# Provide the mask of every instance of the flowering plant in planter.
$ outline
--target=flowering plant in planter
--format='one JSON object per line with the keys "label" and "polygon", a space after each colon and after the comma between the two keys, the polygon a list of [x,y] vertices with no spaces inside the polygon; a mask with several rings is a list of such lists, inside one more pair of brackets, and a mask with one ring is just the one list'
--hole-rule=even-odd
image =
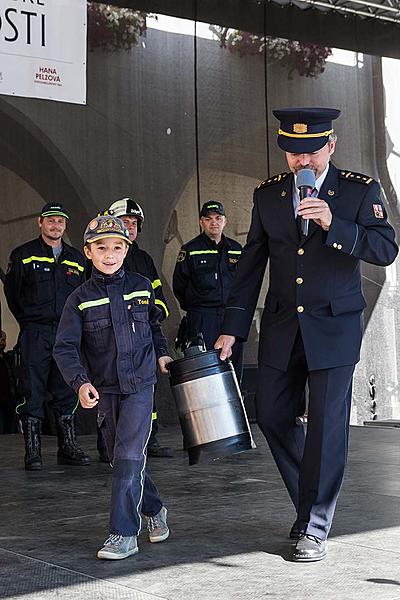
{"label": "flowering plant in planter", "polygon": [[91,51],[97,48],[110,51],[129,50],[138,43],[139,37],[146,28],[146,21],[147,13],[130,9],[117,7],[110,4],[100,4],[96,2],[89,1],[87,4],[88,12],[88,44]]}
{"label": "flowering plant in planter", "polygon": [[219,39],[222,47],[226,47],[232,52],[238,52],[240,56],[251,55],[262,55],[266,50],[267,58],[273,61],[279,61],[281,65],[288,68],[288,78],[292,79],[293,72],[297,71],[299,75],[303,76],[317,78],[325,69],[326,60],[332,53],[331,48],[312,43],[308,43],[278,38],[267,37],[237,30],[233,31],[227,28],[217,27],[212,27],[212,29]]}

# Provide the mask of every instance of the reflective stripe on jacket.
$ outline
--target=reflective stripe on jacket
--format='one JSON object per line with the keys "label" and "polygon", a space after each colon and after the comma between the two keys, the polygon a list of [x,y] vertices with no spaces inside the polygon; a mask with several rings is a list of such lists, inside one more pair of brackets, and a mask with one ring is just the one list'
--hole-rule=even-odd
{"label": "reflective stripe on jacket", "polygon": [[68,297],[59,325],[54,350],[54,357],[66,382],[77,392],[82,384],[89,381],[102,392],[129,394],[134,393],[156,382],[156,358],[167,354],[167,345],[159,323],[160,311],[155,303],[154,292],[150,282],[144,277],[136,273],[125,273],[122,269],[112,276],[104,276],[94,268],[91,278]]}
{"label": "reflective stripe on jacket", "polygon": [[41,236],[20,246],[12,251],[5,279],[5,294],[10,309],[22,329],[30,326],[56,324],[59,320],[67,298],[71,292],[84,282],[85,260],[80,252],[63,241],[61,254],[56,261],[52,248],[46,244]]}
{"label": "reflective stripe on jacket", "polygon": [[220,244],[216,245],[206,234],[202,233],[191,241],[183,245],[177,259],[173,277],[173,290],[182,309],[186,311],[198,307],[208,307],[223,308],[226,304],[241,252],[241,245],[234,240],[223,236]]}

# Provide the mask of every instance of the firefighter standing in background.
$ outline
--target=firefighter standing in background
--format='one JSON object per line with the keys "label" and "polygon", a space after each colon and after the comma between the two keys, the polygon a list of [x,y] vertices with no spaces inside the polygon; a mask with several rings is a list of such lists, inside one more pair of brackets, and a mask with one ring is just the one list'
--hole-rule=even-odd
{"label": "firefighter standing in background", "polygon": [[20,418],[25,441],[25,470],[38,470],[42,469],[41,446],[41,424],[44,417],[44,401],[48,393],[51,393],[58,435],[58,464],[85,465],[91,461],[76,443],[74,417],[77,400],[76,394],[64,381],[52,356],[57,328],[66,299],[73,290],[84,282],[84,258],[80,252],[63,241],[62,237],[65,231],[68,215],[62,204],[48,203],[43,208],[38,221],[41,236],[18,247],[12,251],[5,281],[5,293],[9,307],[20,327],[19,343],[21,351],[22,373],[22,394],[25,401],[16,408]]}
{"label": "firefighter standing in background", "polygon": [[[138,246],[137,239],[138,233],[141,232],[144,220],[144,214],[140,205],[130,198],[124,198],[113,203],[110,207],[108,212],[114,216],[121,218],[128,230],[131,244],[124,262],[124,269],[129,272],[136,272],[144,276],[150,280],[155,296],[155,302],[157,306],[161,311],[160,322],[168,317],[169,313],[162,289],[162,284],[158,274],[152,257]],[[157,439],[158,425],[157,410],[154,402],[152,420],[152,428],[150,437],[147,448],[147,455],[153,457],[170,457],[174,454],[172,448],[160,446]]]}
{"label": "firefighter standing in background", "polygon": [[[173,276],[173,290],[182,310],[187,311],[188,339],[194,338],[202,332],[207,350],[212,350],[221,331],[221,327],[224,311],[242,248],[238,242],[225,236],[223,232],[227,222],[224,207],[219,201],[208,201],[203,206],[200,212],[200,224],[202,233],[187,243],[183,245],[179,253]],[[237,342],[233,348],[231,359],[239,382],[241,381],[243,366],[243,346],[242,342]]]}

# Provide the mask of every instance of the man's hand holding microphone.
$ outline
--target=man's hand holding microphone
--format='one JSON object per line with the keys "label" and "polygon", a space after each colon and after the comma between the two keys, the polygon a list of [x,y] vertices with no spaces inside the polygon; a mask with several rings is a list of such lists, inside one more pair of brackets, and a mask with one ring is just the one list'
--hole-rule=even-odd
{"label": "man's hand holding microphone", "polygon": [[302,235],[307,237],[308,231],[309,219],[312,219],[327,232],[329,230],[332,220],[332,214],[328,204],[323,200],[313,196],[315,185],[315,175],[312,169],[305,169],[298,170],[296,184],[299,191],[300,202],[297,215],[302,217]]}

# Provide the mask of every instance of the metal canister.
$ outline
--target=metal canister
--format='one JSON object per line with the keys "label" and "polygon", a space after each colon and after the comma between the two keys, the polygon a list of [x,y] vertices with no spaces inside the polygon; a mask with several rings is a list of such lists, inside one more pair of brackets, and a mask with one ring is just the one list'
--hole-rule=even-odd
{"label": "metal canister", "polygon": [[190,465],[206,462],[250,449],[255,446],[252,437],[240,390],[231,361],[220,361],[219,352],[214,350],[205,352],[193,347],[185,351],[185,357],[169,364],[171,387],[176,404],[184,439],[185,447],[188,451]]}

